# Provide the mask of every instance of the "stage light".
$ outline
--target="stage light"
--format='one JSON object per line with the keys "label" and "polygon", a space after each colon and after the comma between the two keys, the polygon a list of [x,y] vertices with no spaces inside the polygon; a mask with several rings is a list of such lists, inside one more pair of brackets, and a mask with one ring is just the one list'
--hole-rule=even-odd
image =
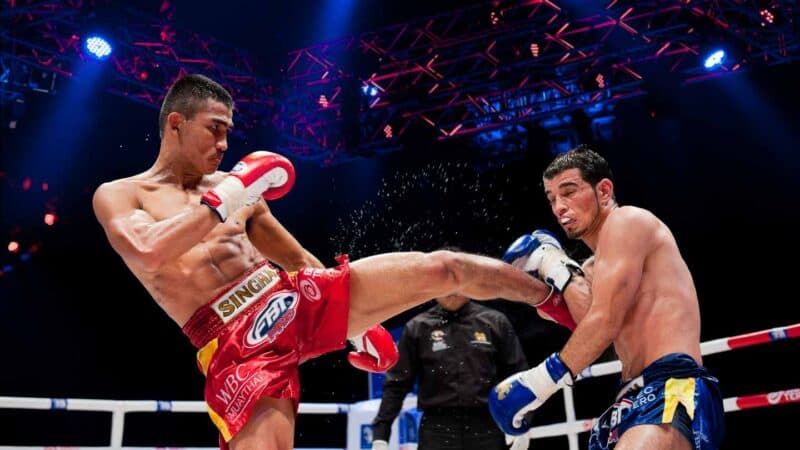
{"label": "stage light", "polygon": [[767,9],[763,9],[760,11],[760,15],[764,21],[761,25],[766,27],[766,24],[773,24],[775,18],[773,14]]}
{"label": "stage light", "polygon": [[362,85],[361,89],[363,94],[368,96],[371,97],[375,97],[378,93],[378,88],[372,85],[366,84]]}
{"label": "stage light", "polygon": [[112,52],[112,48],[108,41],[98,36],[91,36],[85,40],[85,47],[88,53],[98,60],[102,60],[107,58]]}
{"label": "stage light", "polygon": [[44,223],[50,226],[54,225],[57,220],[57,216],[53,213],[46,213],[44,216]]}
{"label": "stage light", "polygon": [[602,74],[598,74],[595,78],[598,88],[603,89],[606,87],[605,79],[604,78]]}
{"label": "stage light", "polygon": [[8,244],[7,248],[9,252],[16,253],[19,249],[19,243],[16,241],[10,241]]}
{"label": "stage light", "polygon": [[709,54],[709,55],[705,60],[703,65],[707,70],[711,70],[716,68],[720,66],[724,61],[726,56],[726,52],[724,50],[718,49]]}

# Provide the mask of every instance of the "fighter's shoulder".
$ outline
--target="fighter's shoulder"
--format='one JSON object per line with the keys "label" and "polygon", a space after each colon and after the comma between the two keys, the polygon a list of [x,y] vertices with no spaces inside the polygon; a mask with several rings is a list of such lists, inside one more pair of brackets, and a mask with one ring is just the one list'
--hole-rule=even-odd
{"label": "fighter's shoulder", "polygon": [[655,229],[659,222],[658,218],[648,210],[643,208],[632,206],[621,206],[616,208],[610,213],[608,218],[609,224],[613,227],[634,227],[642,229]]}
{"label": "fighter's shoulder", "polygon": [[108,198],[110,199],[135,198],[136,194],[136,182],[134,181],[135,177],[128,177],[114,180],[102,183],[96,189],[94,195],[95,200]]}
{"label": "fighter's shoulder", "polygon": [[629,248],[633,246],[645,252],[651,248],[655,242],[660,223],[656,216],[646,209],[630,206],[616,207],[608,217],[606,223],[600,233],[600,240],[597,247],[622,248]]}

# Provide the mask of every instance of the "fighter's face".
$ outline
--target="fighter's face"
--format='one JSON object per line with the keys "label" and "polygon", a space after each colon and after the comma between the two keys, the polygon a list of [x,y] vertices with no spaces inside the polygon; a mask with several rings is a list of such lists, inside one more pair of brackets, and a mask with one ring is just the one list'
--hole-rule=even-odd
{"label": "fighter's face", "polygon": [[596,190],[587,182],[583,180],[579,169],[571,168],[556,175],[551,179],[543,179],[545,193],[553,213],[569,238],[574,239],[580,239],[594,228],[599,217],[600,205]]}
{"label": "fighter's face", "polygon": [[211,174],[216,171],[228,146],[227,140],[228,134],[233,127],[232,112],[224,103],[208,99],[204,108],[200,109],[194,116],[186,120],[180,128],[181,144],[189,158],[201,173]]}

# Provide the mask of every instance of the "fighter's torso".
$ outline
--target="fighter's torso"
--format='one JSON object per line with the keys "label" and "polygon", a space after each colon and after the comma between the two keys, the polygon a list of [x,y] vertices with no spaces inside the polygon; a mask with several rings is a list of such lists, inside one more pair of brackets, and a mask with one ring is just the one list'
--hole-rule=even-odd
{"label": "fighter's torso", "polygon": [[685,353],[695,358],[698,364],[702,363],[699,346],[700,317],[696,291],[690,272],[679,251],[676,241],[667,226],[659,221],[654,244],[644,262],[644,268],[633,306],[627,314],[621,332],[614,343],[615,349],[623,365],[623,379],[637,376],[649,364],[668,353],[679,352]]}
{"label": "fighter's torso", "polygon": [[[248,239],[246,232],[247,221],[253,215],[254,207],[246,207],[236,212],[225,222],[214,227],[198,244],[176,259],[167,263],[154,272],[145,272],[134,267],[130,268],[152,296],[171,318],[182,326],[197,308],[209,301],[219,289],[235,280],[255,264],[264,259]],[[128,180],[132,185],[141,209],[158,221],[173,217],[189,207],[199,204],[201,195],[219,182],[224,173],[218,172],[207,177],[194,189],[186,190],[171,184],[164,184],[141,177],[134,177]]]}

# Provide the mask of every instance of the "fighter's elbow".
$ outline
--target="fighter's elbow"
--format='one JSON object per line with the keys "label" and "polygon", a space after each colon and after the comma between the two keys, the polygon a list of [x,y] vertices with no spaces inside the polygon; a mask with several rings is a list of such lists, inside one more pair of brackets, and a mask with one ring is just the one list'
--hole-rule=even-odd
{"label": "fighter's elbow", "polygon": [[619,314],[614,314],[613,312],[606,309],[590,308],[583,320],[583,321],[591,323],[592,330],[596,330],[596,335],[610,342],[614,340],[619,334],[621,330],[624,318]]}
{"label": "fighter's elbow", "polygon": [[142,240],[133,239],[128,242],[129,253],[133,257],[131,258],[140,269],[146,272],[157,272],[166,262],[166,258],[167,252],[162,248]]}
{"label": "fighter's elbow", "polygon": [[297,271],[306,268],[324,268],[323,264],[309,253],[305,251],[286,255],[282,258],[282,262],[277,262],[284,270],[291,271]]}
{"label": "fighter's elbow", "polygon": [[156,272],[165,262],[164,251],[146,243],[140,239],[135,238],[131,238],[130,234],[120,232],[113,228],[109,233],[109,239],[114,250],[124,258],[125,262],[146,272]]}
{"label": "fighter's elbow", "polygon": [[146,272],[157,272],[166,262],[162,252],[156,251],[158,250],[147,248],[149,249],[140,249],[137,253],[136,259],[140,268]]}

